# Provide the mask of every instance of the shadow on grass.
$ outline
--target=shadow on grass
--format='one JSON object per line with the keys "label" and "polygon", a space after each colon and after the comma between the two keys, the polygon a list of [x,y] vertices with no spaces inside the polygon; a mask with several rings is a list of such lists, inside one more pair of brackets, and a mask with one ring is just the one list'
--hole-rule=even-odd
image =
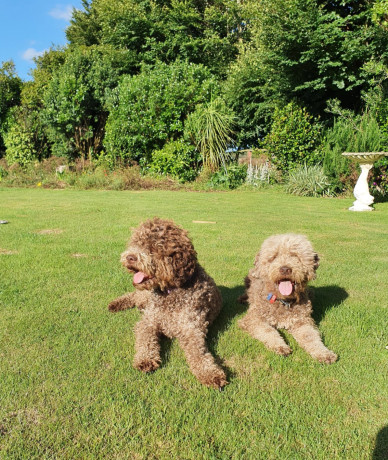
{"label": "shadow on grass", "polygon": [[330,309],[338,307],[348,296],[348,294],[346,290],[338,286],[334,285],[318,287],[310,287],[311,296],[313,307],[313,317],[317,325],[318,325],[325,315]]}
{"label": "shadow on grass", "polygon": [[245,292],[245,287],[242,285],[231,288],[223,286],[218,286],[222,296],[223,304],[221,312],[209,329],[207,344],[208,343],[209,350],[213,355],[217,363],[223,368],[227,375],[228,380],[234,378],[235,374],[226,366],[224,361],[219,357],[216,354],[215,350],[217,342],[217,338],[225,332],[229,328],[231,323],[235,316],[240,315],[247,310],[248,306],[240,304],[237,299]]}
{"label": "shadow on grass", "polygon": [[388,202],[388,194],[384,195],[376,195],[374,201],[374,203],[384,203]]}
{"label": "shadow on grass", "polygon": [[372,460],[387,460],[388,458],[388,426],[384,426],[378,433],[376,439],[375,446],[372,457]]}

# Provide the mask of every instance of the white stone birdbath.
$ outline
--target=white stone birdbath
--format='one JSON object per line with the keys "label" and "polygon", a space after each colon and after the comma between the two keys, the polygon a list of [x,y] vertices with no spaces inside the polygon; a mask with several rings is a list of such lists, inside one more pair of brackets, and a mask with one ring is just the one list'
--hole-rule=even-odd
{"label": "white stone birdbath", "polygon": [[353,193],[356,199],[353,203],[353,206],[348,209],[352,211],[372,211],[373,207],[369,206],[374,202],[374,197],[369,192],[368,182],[367,180],[369,171],[372,167],[374,162],[383,157],[388,155],[388,152],[344,152],[342,155],[346,156],[355,160],[360,164],[361,172],[354,189]]}

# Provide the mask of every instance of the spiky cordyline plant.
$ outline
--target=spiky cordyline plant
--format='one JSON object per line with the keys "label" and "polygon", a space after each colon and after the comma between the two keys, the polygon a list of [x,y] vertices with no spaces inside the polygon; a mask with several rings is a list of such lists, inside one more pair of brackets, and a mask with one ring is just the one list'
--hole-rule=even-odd
{"label": "spiky cordyline plant", "polygon": [[229,154],[227,152],[227,148],[234,145],[233,134],[233,128],[235,117],[234,115],[221,98],[217,98],[206,104],[198,105],[196,109],[187,119],[185,129],[187,133],[199,151],[202,157],[204,165],[212,171],[218,170],[221,165],[225,167],[226,163],[229,158]]}

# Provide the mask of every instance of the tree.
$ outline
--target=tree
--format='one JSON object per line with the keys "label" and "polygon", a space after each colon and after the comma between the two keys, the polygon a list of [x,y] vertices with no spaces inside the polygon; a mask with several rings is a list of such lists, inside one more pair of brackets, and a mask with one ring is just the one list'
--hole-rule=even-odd
{"label": "tree", "polygon": [[239,15],[239,4],[232,0],[154,0],[117,0],[113,3],[109,0],[83,0],[84,11],[74,11],[71,23],[66,33],[71,46],[98,44],[110,46],[127,51],[130,64],[128,72],[133,74],[140,71],[142,61],[154,65],[158,60],[169,63],[179,59],[208,66],[215,74],[225,75],[228,63],[235,59],[237,52],[237,43],[243,32]]}
{"label": "tree", "polygon": [[[328,99],[338,99],[344,107],[359,111],[363,104],[362,95],[370,87],[370,80],[364,70],[364,65],[373,58],[388,64],[388,32],[372,21],[371,1],[335,1],[331,2],[311,0],[262,0],[258,2],[248,0],[244,5],[251,42],[242,44],[238,61],[233,67],[228,79],[227,92],[228,100],[237,114],[244,115],[239,121],[242,129],[248,133],[245,142],[254,144],[253,133],[254,126],[251,122],[245,107],[251,97],[257,109],[250,107],[250,113],[255,113],[260,133],[265,133],[268,126],[268,116],[276,105],[284,105],[295,99],[313,115],[323,114]],[[238,75],[239,71],[247,78],[243,82]],[[254,66],[255,72],[248,71],[245,66]]]}
{"label": "tree", "polygon": [[91,46],[100,44],[101,38],[101,29],[97,11],[92,2],[87,0],[82,0],[83,10],[73,9],[72,19],[70,21],[70,25],[66,30],[66,37],[70,44],[77,46]]}
{"label": "tree", "polygon": [[120,72],[119,66],[115,66],[115,52],[109,53],[109,49],[97,47],[79,47],[67,51],[65,61],[54,73],[44,93],[44,107],[43,114],[44,120],[47,125],[49,138],[52,143],[53,153],[61,155],[66,155],[72,158],[79,156],[90,159],[101,151],[105,128],[105,124],[108,114],[106,106],[106,96],[108,91],[114,88],[117,84]]}
{"label": "tree", "polygon": [[3,138],[7,130],[7,120],[11,108],[19,104],[22,85],[22,81],[17,75],[13,61],[4,61],[0,68],[0,156],[4,146]]}

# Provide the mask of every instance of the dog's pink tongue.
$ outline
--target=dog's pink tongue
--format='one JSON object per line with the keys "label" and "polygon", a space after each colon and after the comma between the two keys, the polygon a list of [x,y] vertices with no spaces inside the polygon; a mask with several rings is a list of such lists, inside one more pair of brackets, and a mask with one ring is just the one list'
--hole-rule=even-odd
{"label": "dog's pink tongue", "polygon": [[292,281],[283,281],[279,282],[279,291],[282,295],[287,296],[291,294],[293,290],[293,286],[291,282]]}
{"label": "dog's pink tongue", "polygon": [[143,282],[146,277],[146,274],[144,273],[139,271],[134,274],[133,280],[135,284],[139,284]]}

